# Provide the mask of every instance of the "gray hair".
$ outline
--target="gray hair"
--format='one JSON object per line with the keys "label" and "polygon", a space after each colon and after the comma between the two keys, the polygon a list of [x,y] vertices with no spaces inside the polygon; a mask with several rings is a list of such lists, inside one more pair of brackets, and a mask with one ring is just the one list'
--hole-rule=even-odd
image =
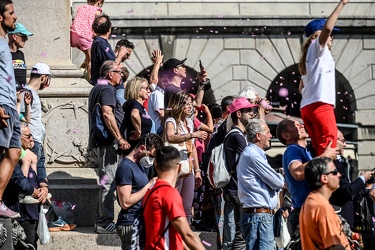
{"label": "gray hair", "polygon": [[245,97],[245,98],[250,100],[251,103],[255,103],[256,98],[258,93],[256,91],[253,87],[249,86],[246,87],[245,87],[238,93],[238,97]]}
{"label": "gray hair", "polygon": [[100,77],[103,78],[107,76],[108,72],[112,71],[116,66],[117,65],[115,61],[109,60],[108,60],[104,62],[100,68]]}
{"label": "gray hair", "polygon": [[25,122],[21,122],[20,125],[21,130],[23,128],[28,127],[28,123]]}
{"label": "gray hair", "polygon": [[249,122],[246,127],[247,140],[250,142],[256,137],[257,133],[259,133],[263,132],[264,128],[265,121],[260,119],[250,119]]}

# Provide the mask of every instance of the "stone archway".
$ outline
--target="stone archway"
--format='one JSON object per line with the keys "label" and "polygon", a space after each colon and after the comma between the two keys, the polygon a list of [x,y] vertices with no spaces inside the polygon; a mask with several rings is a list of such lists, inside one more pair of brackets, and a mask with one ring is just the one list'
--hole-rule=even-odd
{"label": "stone archway", "polygon": [[[278,103],[285,108],[286,115],[288,115],[300,117],[300,108],[301,96],[298,90],[300,80],[300,76],[298,68],[298,64],[290,66],[277,75],[275,79],[272,82],[267,92],[267,98],[274,103]],[[343,75],[343,74],[336,69],[336,107],[335,111],[337,123],[350,124],[355,123],[355,116],[356,104],[354,91],[349,82]]]}

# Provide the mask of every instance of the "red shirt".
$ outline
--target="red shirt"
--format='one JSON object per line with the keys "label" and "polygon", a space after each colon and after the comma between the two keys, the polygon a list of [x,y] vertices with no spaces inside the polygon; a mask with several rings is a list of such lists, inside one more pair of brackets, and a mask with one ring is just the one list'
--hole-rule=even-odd
{"label": "red shirt", "polygon": [[[146,238],[145,249],[155,249],[160,250],[169,249],[182,250],[183,247],[181,235],[177,233],[171,223],[162,238],[161,236],[164,230],[168,226],[169,222],[179,217],[186,217],[181,196],[177,190],[164,180],[157,180],[157,181],[152,189],[148,190],[143,200],[144,213],[145,231]],[[162,185],[168,185],[159,188],[152,193],[150,197],[148,197],[151,190],[156,188]],[[147,198],[147,207],[144,203]],[[158,245],[155,248],[155,244],[159,241]]]}

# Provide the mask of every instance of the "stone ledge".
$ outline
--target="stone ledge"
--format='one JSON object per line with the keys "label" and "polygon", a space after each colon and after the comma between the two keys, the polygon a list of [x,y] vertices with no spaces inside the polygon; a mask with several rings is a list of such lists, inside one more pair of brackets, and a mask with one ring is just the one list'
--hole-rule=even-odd
{"label": "stone ledge", "polygon": [[[51,239],[49,244],[43,246],[38,243],[38,249],[43,250],[52,250],[75,249],[73,248],[79,249],[102,250],[117,250],[121,249],[121,242],[117,235],[118,234],[97,234],[93,231],[93,227],[77,227],[76,231],[71,231],[57,232],[51,233]],[[200,239],[204,241],[204,245],[206,249],[213,250],[217,249],[216,239],[217,235],[215,232],[200,232],[196,231],[198,232],[194,232]]]}

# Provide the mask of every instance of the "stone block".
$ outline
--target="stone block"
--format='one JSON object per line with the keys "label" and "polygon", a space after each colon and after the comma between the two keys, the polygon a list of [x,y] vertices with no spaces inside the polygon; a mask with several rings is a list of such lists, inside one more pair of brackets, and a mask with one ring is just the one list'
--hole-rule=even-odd
{"label": "stone block", "polygon": [[300,37],[288,37],[287,39],[291,54],[292,54],[294,63],[298,63],[301,55],[301,48],[302,44],[301,43]]}
{"label": "stone block", "polygon": [[[42,61],[47,64],[53,69],[60,65],[73,65],[70,56],[70,35],[69,31],[71,22],[70,9],[70,1],[64,0],[57,1],[45,0],[40,0],[37,5],[32,1],[14,0],[15,13],[18,17],[17,21],[24,24],[34,35],[28,40],[24,49],[22,49],[26,57],[27,64],[29,68],[38,62]],[[49,11],[40,11],[41,5],[42,7]]]}
{"label": "stone block", "polygon": [[222,71],[228,67],[230,67],[233,65],[238,65],[240,60],[239,57],[239,51],[227,50],[223,50],[216,58],[216,60],[212,61],[207,70],[209,77],[212,77],[216,75],[221,73]]}
{"label": "stone block", "polygon": [[253,86],[258,92],[262,89],[265,93],[266,92],[271,82],[271,80],[266,77],[258,72],[251,66],[250,65],[247,69],[248,78],[247,79],[251,82]]}
{"label": "stone block", "polygon": [[[251,68],[252,68],[254,73],[264,77],[268,79],[267,88],[274,77],[276,77],[278,73],[272,66],[268,60],[273,60],[266,57],[264,56],[268,56],[271,57],[273,56],[268,54],[266,55],[260,55],[257,51],[253,50],[241,50],[240,53],[240,63],[243,65],[247,65]],[[249,76],[248,79],[252,81],[252,77],[254,76]]]}
{"label": "stone block", "polygon": [[232,79],[234,80],[238,80],[242,81],[247,80],[247,66],[235,65],[231,67],[233,67],[233,75]]}
{"label": "stone block", "polygon": [[121,17],[125,18],[134,17],[145,17],[150,18],[162,16],[168,16],[168,8],[167,3],[159,2],[131,2],[127,1],[126,3],[121,3],[121,1],[115,2],[107,2],[107,0],[103,6],[104,12],[111,17],[117,17],[117,18]]}
{"label": "stone block", "polygon": [[[340,17],[344,18],[345,17],[351,18],[353,16],[369,17],[373,16],[373,13],[374,3],[368,2],[352,2],[344,8],[340,14]],[[311,12],[311,16],[316,17],[322,18],[324,17],[328,17],[338,4],[335,2],[326,3],[328,2],[312,2],[314,3],[310,3]],[[339,17],[337,24],[339,27],[340,25],[340,19]]]}
{"label": "stone block", "polygon": [[[371,127],[361,127],[357,129],[357,139],[362,141],[363,140],[375,140],[375,125]],[[375,115],[375,112],[374,113]]]}
{"label": "stone block", "polygon": [[291,8],[293,9],[293,13],[298,13],[298,15],[305,16],[309,15],[309,2],[304,3],[298,2],[299,3],[280,2],[266,3],[262,2],[262,3],[258,2],[256,3],[252,2],[250,3],[240,3],[240,15],[247,16],[285,16],[291,16]]}
{"label": "stone block", "polygon": [[250,37],[246,37],[245,39],[242,35],[242,37],[229,37],[224,40],[224,48],[227,49],[254,49],[255,47],[255,39]]}
{"label": "stone block", "polygon": [[75,223],[79,226],[94,226],[97,210],[99,189],[98,180],[95,170],[90,168],[74,170],[75,169],[53,169],[49,168],[48,173],[49,185],[54,199],[66,201],[76,204],[75,213]]}
{"label": "stone block", "polygon": [[234,16],[239,16],[239,10],[238,3],[234,2],[235,3],[217,3],[201,2],[193,3],[195,2],[186,3],[178,1],[173,1],[175,2],[168,3],[168,15],[172,17],[175,16],[184,16],[188,17],[195,16],[213,16],[218,18],[222,18],[222,17],[227,15]]}
{"label": "stone block", "polygon": [[370,50],[375,49],[375,37],[373,36],[363,36],[363,49],[372,49]]}
{"label": "stone block", "polygon": [[375,141],[358,141],[358,155],[363,156],[367,156],[372,155],[370,156],[375,156]]}
{"label": "stone block", "polygon": [[[13,241],[12,232],[13,224],[11,219],[7,218],[0,218],[0,224],[1,222],[6,231],[6,239],[4,243],[0,248],[0,250],[13,250]],[[1,233],[3,233],[2,231]],[[5,234],[5,231],[4,232]]]}
{"label": "stone block", "polygon": [[359,155],[358,158],[359,170],[363,170],[362,171],[366,170],[370,170],[374,168],[375,166],[375,155]]}
{"label": "stone block", "polygon": [[277,53],[275,55],[276,58],[278,56],[283,64],[283,69],[296,63],[298,61],[294,61],[291,51],[291,48],[288,42],[288,39],[289,35],[285,36],[286,35],[279,35],[275,36],[270,36],[270,40]]}
{"label": "stone block", "polygon": [[356,123],[360,124],[363,126],[375,126],[375,110],[358,110],[355,112],[356,122]]}

